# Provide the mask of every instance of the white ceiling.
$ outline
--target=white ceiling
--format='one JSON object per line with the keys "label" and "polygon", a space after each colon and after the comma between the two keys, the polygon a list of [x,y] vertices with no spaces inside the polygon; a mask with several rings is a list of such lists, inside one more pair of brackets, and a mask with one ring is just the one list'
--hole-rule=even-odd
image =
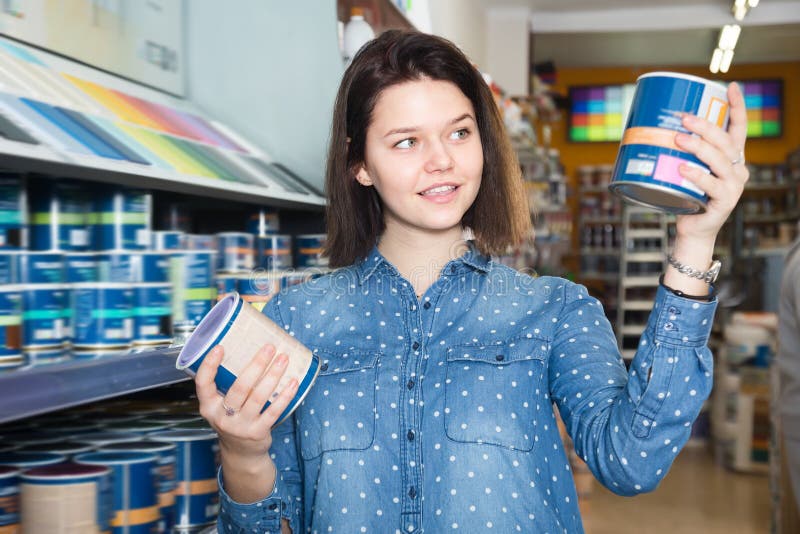
{"label": "white ceiling", "polygon": [[[551,60],[558,66],[675,65],[707,65],[718,38],[721,25],[736,23],[731,13],[732,0],[479,0],[487,10],[512,10],[528,13],[532,31],[532,60],[536,62]],[[800,61],[800,0],[761,0],[758,6],[750,11],[741,23],[742,31],[735,51],[734,64],[786,61]]]}

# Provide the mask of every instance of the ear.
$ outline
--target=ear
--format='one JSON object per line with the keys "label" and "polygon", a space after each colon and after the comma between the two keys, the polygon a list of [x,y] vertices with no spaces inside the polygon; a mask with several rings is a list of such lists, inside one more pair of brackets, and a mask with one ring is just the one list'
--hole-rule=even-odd
{"label": "ear", "polygon": [[363,186],[368,187],[373,185],[373,181],[369,175],[364,165],[360,165],[356,173],[355,177],[358,182]]}

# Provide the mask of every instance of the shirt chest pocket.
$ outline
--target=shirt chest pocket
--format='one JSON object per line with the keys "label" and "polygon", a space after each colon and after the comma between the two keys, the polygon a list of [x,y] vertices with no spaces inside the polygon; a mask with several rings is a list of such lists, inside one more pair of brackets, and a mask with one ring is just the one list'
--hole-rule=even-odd
{"label": "shirt chest pocket", "polygon": [[303,459],[308,460],[319,457],[324,452],[344,450],[365,450],[373,444],[375,430],[375,386],[379,354],[365,351],[330,352],[321,350],[316,353],[320,359],[320,371],[315,383],[298,409],[296,418],[300,436],[300,451]]}
{"label": "shirt chest pocket", "polygon": [[546,392],[542,387],[545,366],[544,361],[548,350],[545,342],[528,338],[495,345],[463,345],[451,347],[447,352],[445,391],[445,430],[449,439],[460,442],[497,445],[515,450],[531,451],[535,440],[537,420],[550,413],[550,403],[544,396]]}

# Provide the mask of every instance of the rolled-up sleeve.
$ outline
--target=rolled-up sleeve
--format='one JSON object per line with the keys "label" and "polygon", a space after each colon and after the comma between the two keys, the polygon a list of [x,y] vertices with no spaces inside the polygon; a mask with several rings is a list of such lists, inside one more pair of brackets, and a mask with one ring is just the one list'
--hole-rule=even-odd
{"label": "rolled-up sleeve", "polygon": [[627,372],[621,358],[614,333],[604,314],[600,302],[588,295],[582,286],[568,284],[564,298],[565,304],[554,337],[549,370],[552,396],[575,444],[576,451],[603,484],[617,494],[630,495],[655,489],[690,436],[691,426],[712,388],[713,361],[707,343],[717,302],[701,302],[678,296],[659,286],[654,306],[634,357]]}

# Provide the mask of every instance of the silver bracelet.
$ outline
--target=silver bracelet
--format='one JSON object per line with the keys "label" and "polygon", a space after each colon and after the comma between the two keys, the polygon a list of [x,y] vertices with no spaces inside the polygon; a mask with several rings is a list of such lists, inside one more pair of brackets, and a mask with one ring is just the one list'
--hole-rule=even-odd
{"label": "silver bracelet", "polygon": [[709,284],[713,283],[717,279],[722,263],[716,260],[712,262],[709,270],[705,271],[698,270],[690,266],[682,264],[675,259],[672,254],[668,254],[667,259],[669,264],[672,266],[682,274],[701,280]]}

